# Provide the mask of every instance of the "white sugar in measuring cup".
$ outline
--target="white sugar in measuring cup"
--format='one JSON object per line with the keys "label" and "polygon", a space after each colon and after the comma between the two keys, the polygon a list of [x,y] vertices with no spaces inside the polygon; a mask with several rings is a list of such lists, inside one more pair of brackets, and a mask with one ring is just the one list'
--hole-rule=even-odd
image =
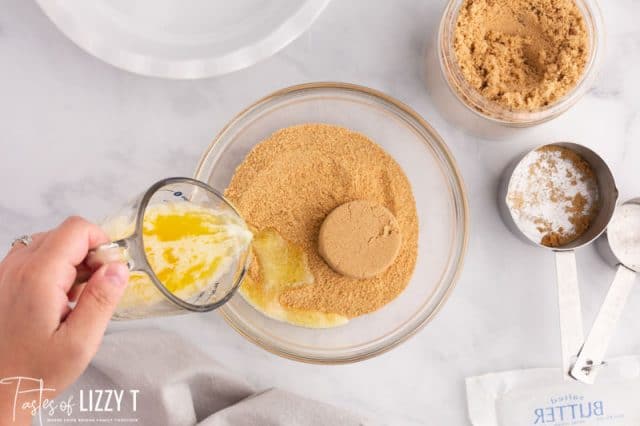
{"label": "white sugar in measuring cup", "polygon": [[[563,142],[538,147],[528,152],[516,163],[507,169],[502,180],[500,202],[501,211],[508,227],[518,236],[538,247],[552,251],[555,255],[561,338],[563,373],[565,380],[573,380],[569,373],[578,353],[584,343],[584,333],[575,254],[575,250],[589,244],[599,237],[606,229],[613,214],[618,196],[618,191],[611,171],[603,159],[591,149],[575,143]],[[578,154],[590,165],[596,177],[599,196],[599,205],[597,213],[587,230],[575,240],[563,246],[557,247],[548,247],[533,239],[521,228],[516,219],[517,213],[509,207],[509,192],[515,173],[523,163],[526,157],[538,150],[548,146],[557,146],[565,148]]]}
{"label": "white sugar in measuring cup", "polygon": [[601,308],[573,367],[570,373],[574,378],[584,383],[592,384],[595,380],[607,349],[634,283],[637,274],[640,270],[640,198],[635,198],[618,206],[607,229],[607,239],[611,253],[617,261],[618,265],[616,274]]}

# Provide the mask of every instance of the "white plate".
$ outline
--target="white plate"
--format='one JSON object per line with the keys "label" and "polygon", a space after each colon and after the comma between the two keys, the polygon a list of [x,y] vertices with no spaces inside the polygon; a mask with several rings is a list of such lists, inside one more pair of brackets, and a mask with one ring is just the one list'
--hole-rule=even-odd
{"label": "white plate", "polygon": [[219,75],[247,67],[277,52],[308,29],[330,0],[165,0],[36,0],[42,9],[60,30],[80,47],[95,56],[117,67],[143,75],[171,78],[190,79]]}

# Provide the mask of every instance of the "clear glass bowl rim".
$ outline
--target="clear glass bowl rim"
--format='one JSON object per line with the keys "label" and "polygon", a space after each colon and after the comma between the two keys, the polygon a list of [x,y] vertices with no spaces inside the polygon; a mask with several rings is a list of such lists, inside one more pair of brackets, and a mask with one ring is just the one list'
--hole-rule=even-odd
{"label": "clear glass bowl rim", "polygon": [[[443,155],[452,173],[449,177],[455,182],[454,192],[455,205],[461,242],[456,253],[453,254],[453,272],[448,278],[444,294],[428,312],[418,311],[416,315],[422,314],[420,321],[402,325],[401,333],[394,333],[395,337],[388,341],[376,341],[372,348],[352,355],[330,356],[315,356],[300,354],[267,341],[246,330],[233,319],[225,310],[225,305],[218,310],[229,325],[241,335],[251,342],[273,354],[292,360],[314,364],[345,364],[365,360],[386,352],[402,343],[419,331],[432,320],[448,300],[461,274],[468,246],[470,222],[468,198],[462,176],[455,160],[449,149],[437,132],[416,112],[405,104],[379,91],[366,87],[348,83],[334,82],[314,82],[286,87],[262,98],[238,113],[217,135],[203,154],[194,174],[195,179],[207,180],[209,176],[201,176],[204,172],[211,171],[211,167],[207,168],[212,153],[219,142],[224,139],[227,133],[239,126],[256,114],[259,114],[263,107],[280,99],[299,93],[327,90],[336,90],[372,98],[382,105],[386,105],[396,110],[387,111],[406,121],[404,114],[424,131],[432,140]],[[429,144],[428,140],[423,140],[424,144]]]}

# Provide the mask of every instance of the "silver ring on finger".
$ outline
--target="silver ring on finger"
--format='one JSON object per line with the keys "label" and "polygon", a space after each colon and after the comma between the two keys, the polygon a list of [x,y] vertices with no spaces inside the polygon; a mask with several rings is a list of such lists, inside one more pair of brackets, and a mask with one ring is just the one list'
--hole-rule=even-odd
{"label": "silver ring on finger", "polygon": [[25,246],[29,246],[32,242],[32,236],[30,235],[24,235],[14,239],[11,244],[11,247],[13,247],[17,244],[22,244]]}

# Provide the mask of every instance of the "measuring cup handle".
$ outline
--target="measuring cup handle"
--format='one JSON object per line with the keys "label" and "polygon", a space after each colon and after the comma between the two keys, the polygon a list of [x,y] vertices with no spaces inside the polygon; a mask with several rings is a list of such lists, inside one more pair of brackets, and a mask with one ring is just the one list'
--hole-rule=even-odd
{"label": "measuring cup handle", "polygon": [[573,250],[555,252],[559,310],[563,373],[564,380],[573,380],[569,374],[573,362],[584,341],[584,333],[582,321],[582,315],[575,254]]}
{"label": "measuring cup handle", "polygon": [[614,332],[636,278],[636,273],[622,265],[619,265],[617,272],[595,321],[572,369],[571,374],[575,379],[588,384],[593,384],[598,372],[598,367],[602,365],[604,356],[611,338]]}
{"label": "measuring cup handle", "polygon": [[77,270],[76,278],[74,282],[74,285],[80,284],[86,282],[90,277],[94,271],[104,264],[115,262],[125,262],[131,269],[131,263],[127,258],[125,252],[128,246],[127,241],[124,239],[113,242],[103,244],[89,251],[88,254],[82,263],[76,268]]}

